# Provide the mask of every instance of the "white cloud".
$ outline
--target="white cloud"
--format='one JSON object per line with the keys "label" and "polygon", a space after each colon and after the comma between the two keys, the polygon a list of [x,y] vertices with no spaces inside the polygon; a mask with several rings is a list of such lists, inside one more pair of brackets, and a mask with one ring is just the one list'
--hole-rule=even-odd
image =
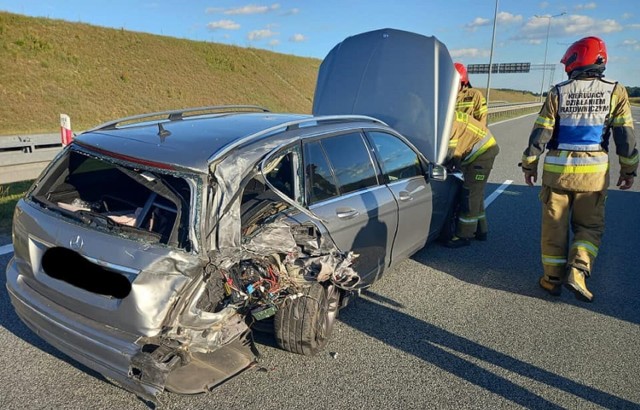
{"label": "white cloud", "polygon": [[273,39],[268,42],[269,46],[275,47],[276,46],[280,44],[280,40],[276,39]]}
{"label": "white cloud", "polygon": [[510,13],[506,12],[499,12],[497,15],[497,23],[500,24],[507,24],[518,23],[522,22],[523,18],[522,15],[514,15]]}
{"label": "white cloud", "polygon": [[476,58],[477,57],[488,57],[490,54],[489,50],[473,48],[467,48],[463,49],[454,49],[450,51],[451,56],[455,58],[464,57]]}
{"label": "white cloud", "polygon": [[231,30],[236,30],[240,28],[240,24],[236,23],[235,21],[229,20],[218,20],[220,21],[211,22],[207,24],[207,28],[210,30],[216,30],[220,29]]}
{"label": "white cloud", "polygon": [[[522,15],[516,15],[506,12],[499,12],[496,19],[498,24],[502,25],[518,23],[522,22],[523,19]],[[465,29],[472,32],[476,31],[478,28],[492,25],[493,20],[480,17],[476,17],[472,22],[464,25]]]}
{"label": "white cloud", "polygon": [[628,39],[630,40],[625,40],[622,42],[622,46],[628,48],[632,49],[634,51],[640,51],[640,41],[639,41],[635,39]]}
{"label": "white cloud", "polygon": [[224,14],[229,15],[240,15],[263,14],[272,11],[278,10],[281,6],[277,3],[270,6],[248,5],[240,7],[227,9],[223,11]]}
{"label": "white cloud", "polygon": [[473,22],[466,24],[465,27],[468,31],[474,31],[479,27],[487,26],[491,24],[491,20],[482,18],[480,17],[476,17],[473,21]]}
{"label": "white cloud", "polygon": [[545,1],[544,1],[540,3],[539,6],[541,9],[545,9],[549,6],[549,2]]}
{"label": "white cloud", "polygon": [[623,13],[621,17],[624,20],[628,19],[633,17],[633,14],[631,13],[625,12],[627,13]]}
{"label": "white cloud", "polygon": [[601,20],[582,15],[569,15],[552,18],[539,18],[533,17],[528,20],[517,35],[513,36],[511,40],[523,40],[528,42],[535,41],[544,41],[546,38],[548,26],[549,28],[549,38],[571,37],[576,39],[583,36],[603,34],[622,31],[623,27],[619,23],[612,19],[605,19]]}
{"label": "white cloud", "polygon": [[591,3],[579,4],[573,7],[577,10],[580,10],[595,9],[597,6],[595,2],[589,2]]}
{"label": "white cloud", "polygon": [[292,9],[285,11],[281,14],[284,16],[295,15],[299,14],[300,10],[299,8],[292,8]]}
{"label": "white cloud", "polygon": [[295,34],[289,38],[289,41],[294,42],[302,42],[307,40],[307,38],[302,34],[297,33]]}
{"label": "white cloud", "polygon": [[625,26],[627,27],[625,28],[636,29],[640,29],[640,24],[630,24]]}
{"label": "white cloud", "polygon": [[255,30],[248,33],[247,38],[251,41],[257,41],[275,36],[279,34],[268,29],[262,29],[260,30]]}

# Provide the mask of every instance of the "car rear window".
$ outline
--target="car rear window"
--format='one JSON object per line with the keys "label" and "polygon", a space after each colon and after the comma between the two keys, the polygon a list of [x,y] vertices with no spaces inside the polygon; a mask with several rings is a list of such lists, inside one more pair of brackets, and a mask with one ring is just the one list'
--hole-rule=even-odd
{"label": "car rear window", "polygon": [[66,217],[71,218],[93,228],[186,249],[190,248],[188,237],[188,222],[191,194],[190,184],[183,178],[160,172],[124,167],[96,157],[70,150],[68,154],[59,159],[52,170],[38,185],[31,195],[34,200]]}

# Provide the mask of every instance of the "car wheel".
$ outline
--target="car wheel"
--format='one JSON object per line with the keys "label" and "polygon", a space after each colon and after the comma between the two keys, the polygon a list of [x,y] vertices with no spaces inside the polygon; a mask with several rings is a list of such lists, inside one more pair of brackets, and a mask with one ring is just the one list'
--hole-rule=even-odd
{"label": "car wheel", "polygon": [[305,355],[315,355],[324,348],[332,332],[338,312],[340,293],[339,289],[332,284],[324,286],[319,283],[314,283],[303,291],[303,295],[294,299],[287,299],[277,312],[274,319],[274,327],[276,342],[283,349],[295,353]]}

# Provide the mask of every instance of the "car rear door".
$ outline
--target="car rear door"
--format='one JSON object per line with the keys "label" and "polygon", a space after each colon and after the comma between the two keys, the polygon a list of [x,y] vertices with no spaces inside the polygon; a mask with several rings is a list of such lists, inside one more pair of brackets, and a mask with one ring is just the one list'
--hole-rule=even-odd
{"label": "car rear door", "polygon": [[375,153],[383,173],[383,177],[398,204],[398,227],[392,250],[392,263],[414,253],[425,245],[429,234],[431,219],[433,211],[433,195],[430,183],[425,176],[419,157],[414,150],[401,139],[389,133],[377,131],[368,131],[367,135]]}
{"label": "car rear door", "polygon": [[322,219],[336,244],[341,251],[353,251],[359,255],[353,267],[361,275],[363,285],[371,283],[380,275],[390,260],[392,244],[397,228],[397,207],[395,198],[386,185],[380,183],[377,169],[363,135],[359,132],[352,132],[304,142],[305,195],[309,209]]}

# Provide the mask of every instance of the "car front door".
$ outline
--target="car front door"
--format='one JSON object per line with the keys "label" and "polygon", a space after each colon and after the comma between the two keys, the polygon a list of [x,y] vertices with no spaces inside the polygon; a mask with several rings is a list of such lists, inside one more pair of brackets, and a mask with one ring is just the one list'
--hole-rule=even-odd
{"label": "car front door", "polygon": [[394,135],[388,133],[370,130],[367,134],[383,172],[383,178],[392,192],[398,205],[398,226],[392,250],[392,263],[409,256],[424,246],[428,238],[433,209],[433,194],[430,184],[425,175],[418,156],[414,150],[401,139]]}
{"label": "car front door", "polygon": [[386,185],[379,183],[379,176],[369,149],[360,131],[304,142],[305,193],[309,209],[322,219],[333,240],[342,252],[353,251],[359,255],[353,266],[362,278],[361,285],[371,284],[381,274],[389,261],[391,249],[397,226],[397,205],[393,195]]}

